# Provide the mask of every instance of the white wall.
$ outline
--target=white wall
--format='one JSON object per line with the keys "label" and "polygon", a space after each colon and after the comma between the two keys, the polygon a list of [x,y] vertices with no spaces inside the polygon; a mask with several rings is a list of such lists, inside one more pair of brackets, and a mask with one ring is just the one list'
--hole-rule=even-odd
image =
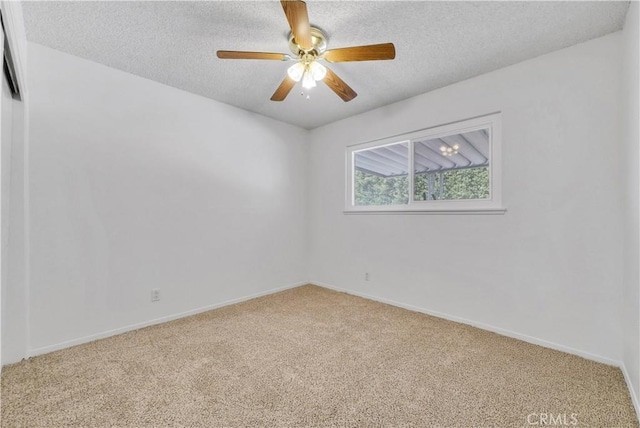
{"label": "white wall", "polygon": [[[30,130],[29,166],[31,251],[30,296],[31,353],[40,353],[83,340],[108,331],[303,282],[306,278],[306,130],[203,98],[29,42]],[[150,303],[150,289],[161,288],[162,301]]]}
{"label": "white wall", "polygon": [[[544,341],[602,361],[619,362],[621,337],[619,316],[622,248],[620,169],[620,94],[621,34],[616,33],[322,127],[311,131],[310,165],[311,281],[485,325],[539,342]],[[345,188],[345,146],[481,115],[501,110],[503,127],[503,203],[508,210],[505,215],[349,215],[342,214]],[[370,282],[364,282],[364,272],[370,272]]]}
{"label": "white wall", "polygon": [[640,92],[639,85],[639,57],[640,47],[639,20],[640,8],[638,2],[631,2],[623,31],[624,39],[624,55],[623,80],[624,87],[623,108],[624,130],[623,146],[626,187],[625,191],[624,246],[625,257],[622,312],[623,320],[623,351],[622,360],[628,377],[627,381],[632,390],[636,411],[640,414],[640,324],[640,251],[640,213],[639,206],[640,186],[639,163],[640,152],[639,121],[640,112],[639,105]]}

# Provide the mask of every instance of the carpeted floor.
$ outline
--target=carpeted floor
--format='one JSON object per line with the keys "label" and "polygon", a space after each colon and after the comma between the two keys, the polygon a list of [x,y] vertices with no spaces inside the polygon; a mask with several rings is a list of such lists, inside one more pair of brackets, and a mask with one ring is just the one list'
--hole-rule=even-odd
{"label": "carpeted floor", "polygon": [[313,286],[305,286],[258,299],[41,356],[2,369],[1,407],[2,427],[182,427],[309,426],[515,427],[538,426],[639,427],[621,371],[619,369],[456,323]]}

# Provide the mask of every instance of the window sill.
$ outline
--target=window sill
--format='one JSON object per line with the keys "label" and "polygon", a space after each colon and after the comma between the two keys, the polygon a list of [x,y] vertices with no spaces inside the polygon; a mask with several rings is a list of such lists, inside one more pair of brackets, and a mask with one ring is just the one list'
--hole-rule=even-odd
{"label": "window sill", "polygon": [[502,215],[506,213],[506,208],[460,208],[456,209],[419,209],[390,209],[392,210],[378,209],[374,210],[368,209],[354,209],[344,210],[343,213],[347,215],[359,215],[363,214],[372,215],[387,215],[391,214],[412,215]]}

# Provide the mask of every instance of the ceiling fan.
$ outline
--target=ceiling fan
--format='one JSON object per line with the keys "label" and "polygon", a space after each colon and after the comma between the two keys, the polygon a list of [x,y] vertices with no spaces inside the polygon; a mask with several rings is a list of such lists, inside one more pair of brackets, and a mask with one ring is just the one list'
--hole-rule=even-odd
{"label": "ceiling fan", "polygon": [[356,92],[331,70],[317,61],[340,62],[378,60],[390,60],[395,58],[395,48],[393,43],[387,43],[327,50],[327,37],[321,30],[310,25],[305,1],[295,0],[280,0],[291,30],[289,37],[289,47],[294,56],[278,53],[235,51],[217,50],[217,57],[223,59],[246,59],[292,61],[297,61],[287,71],[287,75],[271,97],[271,101],[283,101],[298,81],[302,80],[302,85],[306,90],[316,86],[316,81],[324,81],[343,101],[348,102],[357,96]]}

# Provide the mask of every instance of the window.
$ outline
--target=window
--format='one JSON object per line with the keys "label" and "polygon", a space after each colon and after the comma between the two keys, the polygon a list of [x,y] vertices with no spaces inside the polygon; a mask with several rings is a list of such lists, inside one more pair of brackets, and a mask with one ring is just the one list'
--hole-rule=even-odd
{"label": "window", "polygon": [[500,196],[500,113],[441,126],[368,143],[347,147],[347,191],[346,212],[503,212]]}

